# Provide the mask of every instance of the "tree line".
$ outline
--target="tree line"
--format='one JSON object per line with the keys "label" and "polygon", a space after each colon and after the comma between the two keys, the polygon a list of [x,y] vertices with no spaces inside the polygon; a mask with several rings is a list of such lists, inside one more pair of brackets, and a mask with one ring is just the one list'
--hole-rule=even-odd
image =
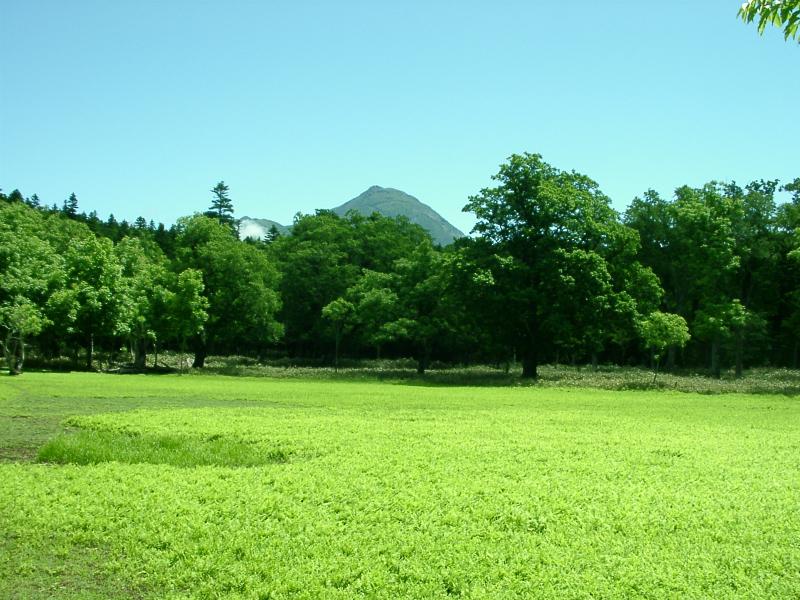
{"label": "tree line", "polygon": [[[202,368],[208,355],[286,356],[338,364],[340,357],[414,357],[421,373],[435,360],[453,363],[522,364],[522,376],[536,378],[540,363],[643,364],[699,368],[718,378],[723,368],[732,367],[739,376],[747,365],[797,366],[800,335],[800,178],[781,186],[776,180],[745,184],[711,182],[699,188],[682,186],[668,199],[648,190],[620,215],[590,177],[551,166],[536,154],[513,155],[500,168],[492,185],[469,198],[465,208],[478,219],[472,235],[443,248],[434,245],[427,231],[403,218],[350,213],[341,218],[328,210],[297,216],[288,236],[272,232],[262,240],[239,240],[229,189],[222,181],[212,189],[209,210],[182,218],[169,228],[140,217],[132,224],[81,213],[74,193],[60,206],[43,207],[36,195],[26,198],[18,191],[0,195],[0,340],[10,373],[21,373],[27,347],[45,359],[66,356],[92,369],[97,349],[111,356],[130,355],[133,368],[143,369],[165,349],[192,355],[194,368]],[[781,205],[775,197],[783,189],[792,197]]]}

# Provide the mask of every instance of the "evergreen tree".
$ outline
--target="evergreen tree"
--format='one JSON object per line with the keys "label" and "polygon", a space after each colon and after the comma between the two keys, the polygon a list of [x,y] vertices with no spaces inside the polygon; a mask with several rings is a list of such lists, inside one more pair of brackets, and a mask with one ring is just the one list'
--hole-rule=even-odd
{"label": "evergreen tree", "polygon": [[275,224],[272,224],[268,232],[265,236],[264,241],[265,243],[269,243],[273,242],[278,239],[281,235]]}
{"label": "evergreen tree", "polygon": [[212,203],[205,215],[216,219],[219,223],[230,227],[232,231],[235,231],[235,220],[233,216],[234,211],[232,201],[228,195],[229,191],[229,187],[221,180],[211,191],[213,195]]}
{"label": "evergreen tree", "polygon": [[70,218],[76,218],[78,213],[78,201],[76,196],[74,192],[64,201],[62,209],[63,213]]}

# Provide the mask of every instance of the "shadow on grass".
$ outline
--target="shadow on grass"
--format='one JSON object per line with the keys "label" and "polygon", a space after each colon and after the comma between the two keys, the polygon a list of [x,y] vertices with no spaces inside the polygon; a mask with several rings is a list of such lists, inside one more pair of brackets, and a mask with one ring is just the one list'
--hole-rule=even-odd
{"label": "shadow on grass", "polygon": [[614,391],[674,391],[704,394],[744,393],[751,394],[778,394],[792,396],[800,395],[800,371],[785,369],[753,369],[746,372],[744,377],[737,379],[732,372],[725,373],[721,379],[713,379],[707,373],[687,370],[660,374],[655,384],[650,369],[635,367],[602,366],[598,368],[544,365],[540,367],[538,380],[522,379],[518,369],[509,372],[485,366],[441,368],[432,369],[421,375],[412,368],[393,368],[389,366],[370,366],[342,368],[337,371],[328,367],[253,365],[234,366],[227,363],[220,365],[212,363],[202,371],[193,371],[193,375],[214,375],[356,382],[381,382],[399,385],[435,387],[529,387],[590,388]]}

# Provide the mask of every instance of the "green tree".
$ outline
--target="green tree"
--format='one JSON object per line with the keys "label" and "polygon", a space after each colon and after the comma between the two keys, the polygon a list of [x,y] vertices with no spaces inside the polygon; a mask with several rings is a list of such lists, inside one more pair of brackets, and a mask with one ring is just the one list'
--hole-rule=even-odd
{"label": "green tree", "polygon": [[640,321],[640,333],[645,346],[651,351],[654,375],[653,384],[656,380],[662,356],[669,347],[684,347],[691,337],[685,319],[679,315],[654,311]]}
{"label": "green tree", "polygon": [[394,320],[384,324],[380,330],[391,340],[404,340],[410,344],[417,362],[417,372],[422,375],[427,370],[433,351],[447,340],[451,343],[460,336],[462,324],[466,322],[461,311],[462,305],[452,292],[452,270],[449,264],[451,257],[437,251],[427,239],[417,247],[408,258],[399,259],[396,263],[394,276],[390,279],[397,301]]}
{"label": "green tree", "polygon": [[43,238],[45,222],[40,213],[20,203],[0,205],[0,343],[10,374],[21,374],[25,357],[25,346],[28,339],[38,334],[49,321],[47,315],[49,299],[64,285],[63,260]]}
{"label": "green tree", "polygon": [[355,308],[352,303],[342,298],[337,298],[322,308],[322,316],[333,324],[335,341],[334,367],[338,372],[340,345],[342,335],[345,329],[351,326],[353,315]]}
{"label": "green tree", "polygon": [[392,340],[392,336],[385,325],[394,321],[398,317],[399,301],[397,294],[392,288],[394,278],[393,274],[368,270],[364,270],[357,282],[347,290],[345,296],[354,306],[353,322],[362,343],[374,349],[376,358],[381,357],[381,347]]}
{"label": "green tree", "polygon": [[[722,343],[739,334],[746,326],[751,318],[748,312],[738,298],[728,302],[708,303],[696,313],[694,327],[697,336],[710,342],[710,354],[711,372],[713,377],[719,379],[721,375],[720,350]],[[741,375],[740,367],[737,371],[737,375]]]}
{"label": "green tree", "polygon": [[120,293],[124,294],[127,300],[123,305],[125,310],[121,332],[129,338],[134,355],[134,368],[145,369],[148,346],[166,337],[166,321],[162,315],[167,302],[169,278],[168,264],[159,247],[153,242],[144,242],[137,238],[126,237],[115,246],[114,252],[121,269],[122,279]]}
{"label": "green tree", "polygon": [[210,217],[216,219],[219,223],[228,227],[231,231],[235,231],[235,224],[233,204],[229,196],[229,188],[223,181],[219,181],[211,191],[213,197],[211,205],[205,214]]}
{"label": "green tree", "polygon": [[278,230],[276,225],[273,223],[265,236],[264,243],[271,243],[277,240],[281,235],[280,231]]}
{"label": "green tree", "polygon": [[74,192],[70,194],[69,198],[64,201],[62,209],[63,214],[70,218],[76,218],[78,213],[78,201],[76,196]]}
{"label": "green tree", "polygon": [[[475,212],[478,221],[473,231],[484,237],[486,250],[501,259],[494,263],[493,276],[498,303],[505,306],[500,334],[507,344],[519,350],[523,365],[523,377],[535,378],[540,357],[554,350],[558,344],[575,345],[586,332],[595,347],[602,342],[596,328],[586,330],[582,325],[600,322],[613,305],[614,284],[606,256],[613,254],[625,238],[635,241],[624,226],[620,225],[608,199],[591,179],[578,173],[561,171],[544,162],[539,154],[512,155],[493,178],[499,184],[471,197],[464,210]],[[574,302],[575,294],[586,302]]]}
{"label": "green tree", "polygon": [[75,240],[69,244],[65,257],[65,263],[67,279],[67,289],[75,305],[75,321],[72,329],[78,341],[86,350],[86,368],[92,369],[95,347],[98,342],[110,342],[115,337],[126,332],[126,323],[125,318],[130,309],[127,305],[131,300],[125,295],[124,284],[121,267],[115,256],[112,242],[106,238],[97,238],[93,237]]}
{"label": "green tree", "polygon": [[[635,199],[625,216],[625,223],[639,231],[642,241],[642,261],[655,271],[664,286],[665,292],[663,305],[667,311],[681,315],[692,327],[693,337],[711,345],[710,357],[718,363],[720,358],[721,338],[708,334],[708,309],[702,319],[696,319],[697,311],[727,303],[740,294],[742,265],[742,254],[751,237],[745,225],[747,221],[745,203],[722,184],[712,182],[700,188],[685,186],[678,188],[672,201],[663,200],[653,192],[648,192],[643,199]],[[712,372],[718,372],[719,363],[712,367]],[[703,333],[699,332],[696,327],[703,327]]]}
{"label": "green tree", "polygon": [[739,16],[744,22],[749,23],[756,21],[758,25],[758,32],[762,34],[768,24],[783,28],[784,36],[786,40],[793,38],[800,42],[800,0],[747,0],[739,10]]}
{"label": "green tree", "polygon": [[181,271],[190,267],[202,272],[205,296],[208,300],[208,318],[203,335],[195,338],[195,367],[202,367],[209,352],[230,353],[259,352],[282,337],[283,328],[276,318],[281,305],[278,293],[279,274],[272,260],[260,249],[242,242],[230,235],[226,226],[204,216],[196,215],[178,221],[176,269]]}
{"label": "green tree", "polygon": [[184,356],[188,339],[202,335],[205,322],[209,319],[207,311],[209,306],[207,298],[203,295],[204,287],[202,273],[198,270],[189,268],[179,273],[173,289],[168,295],[167,312],[170,326],[169,333],[177,341],[181,356],[181,370],[183,371],[185,363]]}
{"label": "green tree", "polygon": [[330,211],[319,211],[314,215],[297,215],[291,233],[269,244],[269,253],[277,258],[282,272],[281,293],[283,300],[282,319],[286,326],[286,342],[292,354],[322,355],[329,342],[331,330],[322,317],[322,308],[336,299],[344,296],[346,291],[357,282],[364,269],[379,272],[392,272],[397,259],[409,256],[420,243],[431,239],[424,230],[402,218],[388,218],[375,214],[366,217],[352,211],[342,218]]}

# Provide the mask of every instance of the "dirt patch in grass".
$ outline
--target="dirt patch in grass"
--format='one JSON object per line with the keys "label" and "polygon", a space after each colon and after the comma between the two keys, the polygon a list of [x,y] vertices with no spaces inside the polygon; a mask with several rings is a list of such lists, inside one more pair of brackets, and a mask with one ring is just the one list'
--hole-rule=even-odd
{"label": "dirt patch in grass", "polygon": [[67,599],[80,598],[84,600],[106,600],[141,599],[149,596],[142,588],[127,581],[120,575],[107,568],[108,549],[64,545],[57,540],[43,540],[41,544],[8,532],[0,542],[0,597],[11,600]]}
{"label": "dirt patch in grass", "polygon": [[31,462],[35,460],[38,452],[36,448],[28,447],[0,447],[0,463],[15,462]]}

